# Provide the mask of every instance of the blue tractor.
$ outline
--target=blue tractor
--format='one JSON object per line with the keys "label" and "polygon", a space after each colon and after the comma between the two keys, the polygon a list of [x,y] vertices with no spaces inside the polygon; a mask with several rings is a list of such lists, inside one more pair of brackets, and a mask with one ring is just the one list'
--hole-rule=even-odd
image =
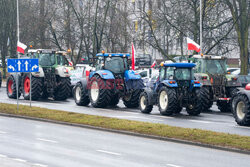
{"label": "blue tractor", "polygon": [[130,70],[129,61],[130,54],[103,53],[96,54],[96,62],[94,68],[90,72],[89,77],[84,78],[79,81],[74,88],[74,98],[77,105],[86,106],[91,102],[92,107],[99,107],[114,106],[118,104],[120,98],[122,97],[125,106],[129,108],[134,108],[139,106],[139,97],[144,87],[143,81],[138,73],[134,71]]}
{"label": "blue tractor", "polygon": [[149,113],[152,111],[153,105],[158,105],[160,113],[163,115],[171,115],[175,113],[180,113],[183,107],[185,107],[188,114],[195,116],[200,114],[202,107],[201,105],[200,90],[201,85],[200,82],[195,80],[194,75],[193,69],[196,65],[192,63],[172,63],[168,64],[161,63],[159,71],[159,76],[156,82],[150,87],[146,87],[140,96],[140,102],[139,106],[142,113]]}

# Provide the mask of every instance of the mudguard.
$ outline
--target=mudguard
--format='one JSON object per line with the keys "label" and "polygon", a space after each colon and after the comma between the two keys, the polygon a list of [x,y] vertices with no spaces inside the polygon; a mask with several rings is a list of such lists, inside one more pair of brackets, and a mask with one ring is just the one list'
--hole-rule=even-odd
{"label": "mudguard", "polygon": [[18,83],[19,89],[20,89],[22,81],[22,75],[21,77],[20,73],[13,73],[11,74],[14,78],[16,82],[17,78],[18,75]]}
{"label": "mudguard", "polygon": [[112,74],[113,73],[107,70],[100,70],[96,71],[90,72],[89,78],[91,78],[96,74],[97,74],[103,79],[115,79],[114,75]]}
{"label": "mudguard", "polygon": [[239,90],[237,93],[237,94],[246,95],[249,101],[250,101],[250,90],[247,90],[243,88],[238,88]]}
{"label": "mudguard", "polygon": [[147,94],[148,98],[148,105],[153,105],[157,104],[157,100],[156,96],[157,98],[157,93],[155,93],[152,89],[148,88],[147,88],[143,90],[145,91],[144,92]]}
{"label": "mudguard", "polygon": [[135,71],[131,70],[126,70],[124,74],[125,80],[125,81],[132,80],[136,80],[141,79],[141,77],[138,72],[137,74]]}

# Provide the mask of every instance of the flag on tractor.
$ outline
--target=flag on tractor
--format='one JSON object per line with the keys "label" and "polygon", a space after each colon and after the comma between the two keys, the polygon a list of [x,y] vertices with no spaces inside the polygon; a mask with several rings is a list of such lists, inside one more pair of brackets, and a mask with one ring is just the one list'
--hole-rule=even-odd
{"label": "flag on tractor", "polygon": [[17,44],[17,52],[24,54],[24,52],[27,47],[26,45],[18,41]]}
{"label": "flag on tractor", "polygon": [[200,46],[195,42],[189,38],[187,36],[187,40],[188,50],[193,50],[197,52],[200,52]]}
{"label": "flag on tractor", "polygon": [[151,68],[154,68],[156,66],[156,62],[155,60],[151,66]]}
{"label": "flag on tractor", "polygon": [[133,42],[131,47],[132,51],[132,70],[135,70],[135,52],[134,45]]}

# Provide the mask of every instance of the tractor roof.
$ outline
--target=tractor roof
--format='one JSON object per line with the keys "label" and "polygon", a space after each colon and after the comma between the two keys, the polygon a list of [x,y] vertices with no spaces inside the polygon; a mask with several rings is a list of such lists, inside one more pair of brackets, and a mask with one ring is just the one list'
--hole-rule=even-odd
{"label": "tractor roof", "polygon": [[198,55],[193,55],[193,58],[203,59],[201,58],[208,59],[226,59],[226,57],[222,56],[206,55],[202,55],[204,56]]}
{"label": "tractor roof", "polygon": [[108,57],[108,56],[115,57],[123,57],[124,56],[128,57],[131,55],[127,53],[99,53],[95,56],[99,56]]}
{"label": "tractor roof", "polygon": [[165,63],[164,66],[166,67],[170,67],[185,68],[192,68],[196,66],[196,64],[192,63],[168,63],[170,64]]}

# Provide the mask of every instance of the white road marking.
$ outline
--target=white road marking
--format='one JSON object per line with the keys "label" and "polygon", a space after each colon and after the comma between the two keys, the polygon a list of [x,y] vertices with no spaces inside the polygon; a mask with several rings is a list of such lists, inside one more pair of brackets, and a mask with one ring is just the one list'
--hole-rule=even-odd
{"label": "white road marking", "polygon": [[250,129],[250,127],[243,126],[235,125],[230,125],[231,127],[242,128],[246,129]]}
{"label": "white road marking", "polygon": [[46,167],[48,167],[48,165],[46,165],[35,163],[37,164],[33,164],[33,166]]}
{"label": "white road marking", "polygon": [[5,155],[0,154],[0,157],[3,158],[7,158],[7,156]]}
{"label": "white road marking", "polygon": [[13,160],[21,162],[27,162],[27,161],[22,159],[14,158]]}
{"label": "white road marking", "polygon": [[96,151],[109,154],[120,156],[121,154],[107,151],[103,150],[96,150]]}
{"label": "white road marking", "polygon": [[162,118],[173,119],[175,117],[164,116],[152,115],[149,116],[151,117]]}
{"label": "white road marking", "polygon": [[0,134],[6,134],[8,132],[0,131]]}
{"label": "white road marking", "polygon": [[206,123],[207,124],[212,123],[214,122],[207,121],[195,120],[189,120],[190,122],[201,123]]}
{"label": "white road marking", "polygon": [[182,167],[177,165],[172,164],[167,164],[168,166],[175,167]]}
{"label": "white road marking", "polygon": [[37,138],[37,140],[48,142],[53,143],[59,143],[57,141],[45,139],[41,138]]}

